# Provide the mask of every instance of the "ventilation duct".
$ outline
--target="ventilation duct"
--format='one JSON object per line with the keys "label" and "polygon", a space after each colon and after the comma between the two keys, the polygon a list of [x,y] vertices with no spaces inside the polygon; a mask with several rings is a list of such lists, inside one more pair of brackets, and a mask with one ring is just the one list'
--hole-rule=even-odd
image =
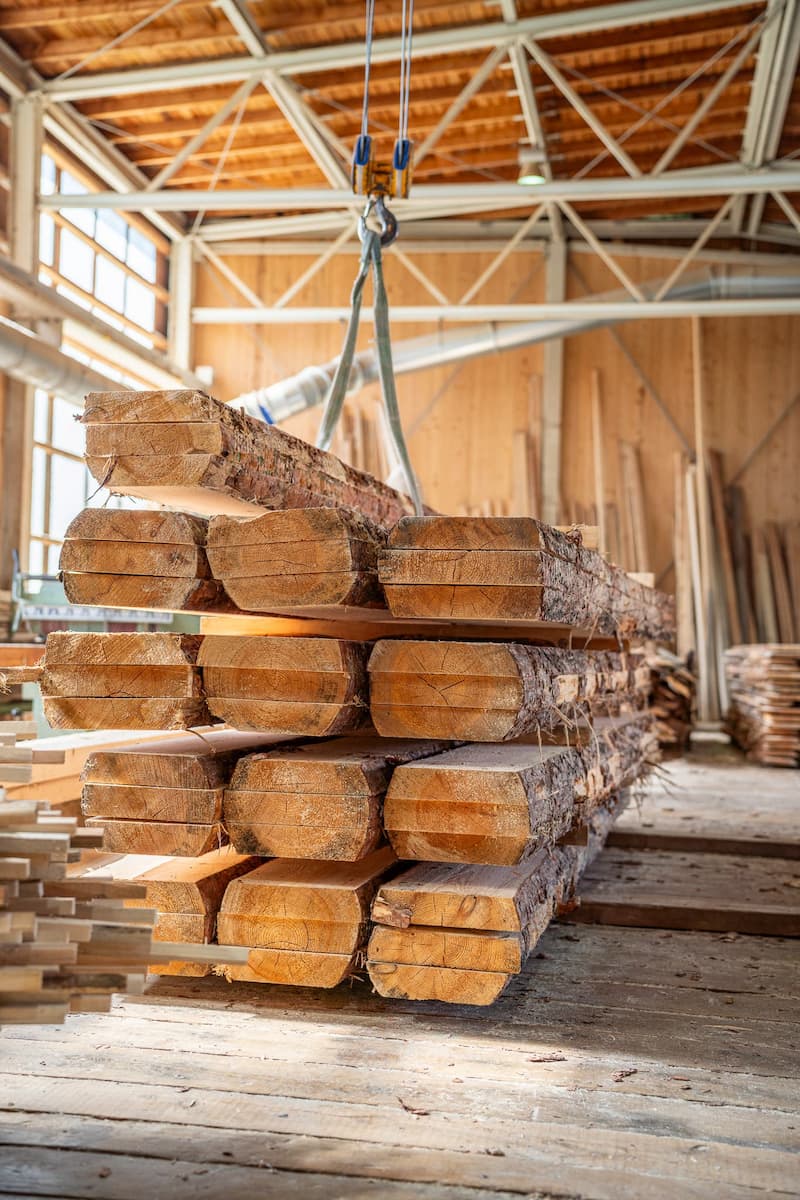
{"label": "ventilation duct", "polygon": [[[615,323],[619,320],[598,315],[597,319],[560,319],[521,323],[485,324],[458,327],[395,343],[393,349],[394,373],[401,374],[452,364],[471,358],[513,349],[556,338],[563,338]],[[295,414],[323,403],[339,360],[335,359],[323,365],[309,367],[282,381],[239,396],[232,401],[233,406],[269,423],[278,423]],[[691,278],[671,288],[661,300],[754,299],[794,296],[800,297],[800,277],[796,275],[707,275]],[[347,395],[354,394],[378,379],[378,365],[374,348],[355,355]],[[631,300],[631,316],[625,320],[637,320],[637,304],[625,290],[595,296],[597,303]],[[643,285],[643,292],[651,297],[658,293],[660,282]]]}
{"label": "ventilation duct", "polygon": [[117,390],[121,384],[85,365],[44,341],[34,333],[6,318],[0,317],[0,371],[22,382],[57,394],[81,406],[88,391]]}

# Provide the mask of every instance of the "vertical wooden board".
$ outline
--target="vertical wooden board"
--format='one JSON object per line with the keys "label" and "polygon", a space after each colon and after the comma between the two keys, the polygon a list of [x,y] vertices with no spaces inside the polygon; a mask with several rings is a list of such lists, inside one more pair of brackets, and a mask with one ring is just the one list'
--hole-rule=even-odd
{"label": "vertical wooden board", "polygon": [[730,643],[736,646],[743,641],[741,621],[740,621],[732,550],[724,501],[724,489],[722,456],[716,451],[710,450],[708,455],[709,461],[709,476],[715,540],[722,572]]}

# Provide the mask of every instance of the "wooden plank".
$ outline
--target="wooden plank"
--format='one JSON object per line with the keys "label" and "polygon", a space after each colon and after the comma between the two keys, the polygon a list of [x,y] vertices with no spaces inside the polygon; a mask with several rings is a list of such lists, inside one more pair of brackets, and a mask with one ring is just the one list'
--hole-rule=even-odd
{"label": "wooden plank", "polygon": [[[650,851],[643,853],[610,849],[587,870],[579,889],[579,907],[568,915],[567,920],[643,926],[666,929],[692,929],[786,937],[800,937],[800,900],[791,881],[794,876],[794,863],[774,859]],[[687,892],[687,875],[692,881],[691,891]]]}
{"label": "wooden plank", "polygon": [[792,607],[794,614],[794,639],[800,642],[800,521],[788,523],[784,528],[787,565]]}
{"label": "wooden plank", "polygon": [[775,522],[768,522],[765,528],[765,534],[779,638],[781,642],[790,643],[795,640],[795,617],[779,528]]}
{"label": "wooden plank", "polygon": [[609,838],[609,844],[623,848],[673,850],[795,859],[800,858],[800,799],[793,774],[742,763],[739,755],[721,763],[675,760],[664,765],[666,791],[657,784],[647,788],[639,799],[639,803],[623,812]]}
{"label": "wooden plank", "polygon": [[225,965],[225,973],[228,978],[252,982],[284,983],[305,986],[334,987],[351,973],[366,942],[368,907],[381,880],[395,861],[392,851],[384,847],[355,863],[275,859],[232,881],[225,891],[217,922],[218,944],[249,947],[246,966]]}
{"label": "wooden plank", "polygon": [[384,807],[384,824],[392,846],[400,859],[513,865],[570,834],[573,827],[583,825],[594,808],[614,791],[630,785],[645,770],[644,761],[650,747],[647,735],[648,718],[597,729],[594,742],[583,748],[509,744],[470,745],[397,767],[391,779]]}
{"label": "wooden plank", "polygon": [[204,823],[190,823],[177,820],[161,821],[154,820],[115,819],[104,816],[86,818],[87,827],[101,829],[103,833],[103,849],[110,853],[194,857],[203,855],[226,844],[228,839],[221,824],[215,820]]}
{"label": "wooden plank", "polygon": [[732,552],[724,501],[724,490],[722,456],[718,451],[708,450],[709,482],[715,541],[719,561],[721,567],[727,617],[727,626],[731,644],[740,644],[743,639],[738,603]]}
{"label": "wooden plank", "polygon": [[401,617],[496,619],[501,616],[563,622],[577,627],[593,626],[601,633],[628,632],[635,628],[640,635],[670,640],[674,627],[673,604],[660,593],[635,582],[596,553],[581,546],[579,540],[527,518],[464,518],[425,517],[403,519],[391,530],[387,549],[379,555],[379,575],[392,614]]}
{"label": "wooden plank", "polygon": [[601,372],[595,368],[592,372],[592,389],[591,393],[592,413],[592,445],[594,476],[594,489],[599,529],[599,553],[606,555],[609,549],[606,521],[604,443],[604,433],[601,382]]}
{"label": "wooden plank", "polygon": [[206,637],[198,661],[202,669],[209,711],[236,728],[313,735],[331,734],[353,730],[364,724],[367,713],[366,684],[366,649],[363,645],[343,640],[306,638]]}

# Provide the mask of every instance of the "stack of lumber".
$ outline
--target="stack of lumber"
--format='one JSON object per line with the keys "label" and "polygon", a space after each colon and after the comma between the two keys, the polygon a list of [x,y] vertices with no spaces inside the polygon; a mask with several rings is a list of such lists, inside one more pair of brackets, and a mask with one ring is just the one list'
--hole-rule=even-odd
{"label": "stack of lumber", "polygon": [[597,855],[618,812],[628,800],[624,792],[597,810],[589,822],[586,844],[543,849],[517,866],[477,865],[431,862],[420,863],[381,886],[372,907],[373,929],[368,943],[367,969],[377,993],[385,997],[476,1005],[491,1005],[522,967],[552,918],[573,904],[575,884],[588,863]]}
{"label": "stack of lumber", "polygon": [[727,728],[733,738],[753,760],[764,765],[800,767],[800,644],[762,644],[737,646],[725,652],[725,666],[730,695],[730,704],[727,716]]}
{"label": "stack of lumber", "polygon": [[412,510],[409,499],[386,485],[276,427],[254,419],[202,393],[191,390],[89,393],[81,419],[87,430],[86,463],[97,482],[115,492],[205,515],[254,516],[259,508],[276,509],[342,507],[354,510],[379,525],[390,525]]}
{"label": "stack of lumber", "polygon": [[197,657],[202,639],[194,635],[165,633],[57,633],[48,634],[43,667],[38,675],[46,720],[56,729],[177,729],[209,724],[210,718],[203,695]]}
{"label": "stack of lumber", "polygon": [[[97,750],[125,744],[141,738],[141,731],[75,731],[70,733],[28,741],[20,749],[30,747],[34,754],[29,768],[30,776],[25,782],[5,783],[6,796],[10,799],[40,799],[59,809],[61,815],[79,815],[82,788],[81,773],[88,756]],[[155,731],[149,736],[156,738],[167,737],[167,733]],[[47,752],[48,761],[44,761],[36,752],[40,749]],[[50,758],[57,755],[58,761]],[[4,736],[0,732],[0,743]]]}
{"label": "stack of lumber", "polygon": [[222,812],[224,829],[238,853],[274,857],[356,861],[366,857],[384,841],[383,802],[396,765],[428,758],[451,744],[426,740],[382,738],[365,734],[249,754],[239,759],[229,786],[225,789]]}
{"label": "stack of lumber", "polygon": [[206,637],[198,655],[209,712],[237,729],[320,736],[353,731],[364,725],[368,717],[366,660],[367,648],[362,644],[335,638],[252,637],[235,635]]}
{"label": "stack of lumber", "polygon": [[206,549],[213,574],[240,609],[255,612],[267,612],[296,607],[363,606],[382,605],[382,594],[377,576],[377,555],[387,539],[382,529],[355,511],[331,508],[309,508],[271,512],[246,520],[219,515],[210,521]]}
{"label": "stack of lumber", "polygon": [[227,599],[222,584],[213,578],[206,554],[207,523],[204,519],[184,513],[153,510],[88,509],[78,515],[67,528],[60,559],[61,577],[68,600],[74,604],[174,611],[227,611],[234,607]]}
{"label": "stack of lumber", "polygon": [[[208,526],[176,513],[174,529],[195,530],[196,540],[153,525],[152,552],[139,560],[151,579],[179,579],[170,593],[182,607],[201,608],[196,584],[215,580],[238,611],[204,620],[202,637],[143,633],[116,644],[91,634],[47,648],[41,683],[53,717],[85,727],[189,728],[212,718],[233,728],[182,740],[185,748],[98,755],[86,767],[84,804],[88,821],[107,830],[106,850],[187,856],[154,866],[143,862],[145,898],[160,913],[149,963],[164,972],[223,973],[232,980],[332,987],[367,964],[381,994],[489,1003],[521,966],[550,918],[572,900],[575,878],[604,837],[624,790],[648,768],[653,740],[645,708],[650,675],[642,655],[628,649],[629,635],[670,640],[674,622],[669,599],[606,563],[575,531],[561,532],[528,518],[410,518],[408,499],[332,457],[193,391],[91,395],[85,410],[87,462],[97,481],[117,491],[210,518]],[[81,576],[135,575],[132,553],[114,530],[92,539],[90,517],[77,527],[65,569]],[[275,629],[276,621],[242,614],[294,612],[312,626]],[[209,754],[207,743],[228,740],[232,755]],[[190,576],[163,569],[172,560]],[[422,860],[405,871],[398,858]]]}
{"label": "stack of lumber", "polygon": [[274,859],[232,881],[227,887],[218,916],[217,939],[220,946],[245,947],[246,961],[224,966],[223,973],[232,980],[324,987],[333,987],[354,973],[365,950],[369,927],[370,906],[376,890],[396,861],[391,850],[385,846],[355,863],[306,860]]}
{"label": "stack of lumber", "polygon": [[694,722],[695,708],[695,677],[685,661],[665,648],[657,647],[647,653],[647,663],[652,673],[652,687],[650,701],[650,709],[655,721],[655,731],[660,745],[666,749],[683,749],[688,745]]}
{"label": "stack of lumber", "polygon": [[[172,859],[135,876],[135,881],[145,887],[144,898],[125,900],[126,906],[151,908],[157,912],[157,918],[153,930],[153,941],[157,943],[179,943],[193,946],[211,943],[216,937],[217,914],[230,881],[260,866],[258,858],[236,854],[229,845],[191,859]],[[211,966],[185,960],[169,961],[151,962],[150,969],[154,974],[201,976],[211,973]]]}
{"label": "stack of lumber", "polygon": [[387,835],[398,858],[476,864],[517,865],[585,826],[596,809],[621,788],[625,788],[646,772],[655,750],[649,715],[636,718],[601,720],[594,724],[593,735],[582,747],[519,743],[473,744],[451,749],[422,760],[399,765],[394,771],[385,802],[384,819]]}
{"label": "stack of lumber", "polygon": [[569,725],[576,717],[620,714],[645,707],[650,673],[641,655],[600,651],[575,651],[513,643],[406,641],[387,640],[376,643],[369,660],[370,710],[374,726],[382,736],[427,736],[465,741],[496,742],[513,740],[527,734]]}
{"label": "stack of lumber", "polygon": [[65,760],[65,751],[57,745],[49,747],[47,739],[41,740],[35,739],[35,724],[31,736],[24,736],[22,740],[16,731],[5,732],[3,725],[14,726],[20,724],[33,725],[32,721],[21,723],[10,721],[0,723],[0,786],[4,787],[9,784],[30,783],[33,778],[35,769],[45,766],[55,769],[63,768]]}
{"label": "stack of lumber", "polygon": [[109,1010],[113,992],[141,989],[149,960],[154,913],[144,907],[134,914],[123,907],[125,899],[144,898],[144,887],[101,878],[87,880],[69,878],[69,864],[98,840],[96,833],[78,829],[76,820],[56,813],[40,802],[0,800],[0,1024],[61,1022],[69,1012]]}
{"label": "stack of lumber", "polygon": [[256,735],[227,730],[211,730],[203,733],[101,750],[88,756],[82,774],[82,811],[88,827],[100,827],[104,832],[104,849],[112,853],[175,856],[200,856],[228,842],[222,820],[224,788],[231,778],[237,758],[249,752],[274,745],[277,739],[274,735]]}
{"label": "stack of lumber", "polygon": [[379,575],[391,613],[398,617],[414,617],[506,620],[515,618],[564,624],[602,634],[627,635],[635,630],[638,637],[671,640],[675,609],[669,597],[635,580],[591,550],[582,547],[580,533],[564,534],[531,518],[467,518],[431,516],[401,519],[390,532],[387,549],[379,556]]}

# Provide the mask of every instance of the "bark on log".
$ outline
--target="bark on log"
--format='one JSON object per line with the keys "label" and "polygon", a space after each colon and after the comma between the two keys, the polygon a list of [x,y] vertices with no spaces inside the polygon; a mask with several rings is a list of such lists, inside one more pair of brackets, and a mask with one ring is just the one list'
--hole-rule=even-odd
{"label": "bark on log", "polygon": [[637,656],[603,651],[572,651],[510,643],[384,641],[376,643],[369,660],[371,716],[376,729],[384,736],[427,736],[466,741],[509,741],[539,729],[551,730],[605,707],[614,696],[630,697],[645,689],[650,677]]}
{"label": "bark on log", "polygon": [[252,515],[258,508],[348,507],[355,510],[377,524],[390,525],[412,510],[409,499],[368,475],[343,464],[335,456],[311,446],[276,427],[254,419],[194,390],[89,393],[82,420],[87,427],[87,464],[94,478],[113,491],[204,514]]}
{"label": "bark on log", "polygon": [[387,548],[379,557],[379,574],[390,610],[395,616],[470,619],[523,619],[562,623],[599,633],[670,641],[674,639],[674,605],[671,598],[634,580],[581,543],[580,534],[566,534],[530,518],[471,518],[431,516],[402,518],[391,531]]}

